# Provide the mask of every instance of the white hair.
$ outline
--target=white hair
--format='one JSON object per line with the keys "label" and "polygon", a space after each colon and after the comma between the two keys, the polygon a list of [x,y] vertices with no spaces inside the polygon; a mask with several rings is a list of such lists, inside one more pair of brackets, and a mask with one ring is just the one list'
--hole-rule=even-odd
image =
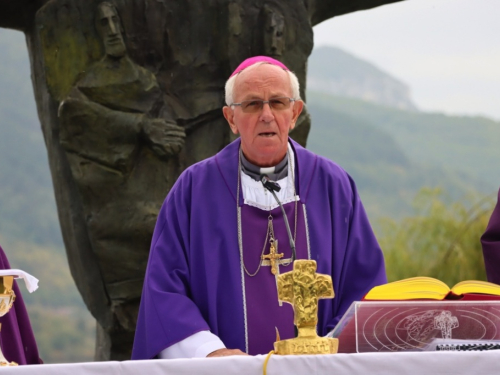
{"label": "white hair", "polygon": [[[234,89],[235,81],[237,77],[241,71],[231,77],[226,81],[225,88],[225,97],[226,105],[229,106],[234,103],[233,93]],[[291,71],[285,70],[288,74],[290,80],[290,84],[292,93],[292,98],[295,99],[300,100],[300,85],[297,76]],[[264,62],[256,64],[268,64],[270,63]],[[250,66],[257,65],[254,64]]]}

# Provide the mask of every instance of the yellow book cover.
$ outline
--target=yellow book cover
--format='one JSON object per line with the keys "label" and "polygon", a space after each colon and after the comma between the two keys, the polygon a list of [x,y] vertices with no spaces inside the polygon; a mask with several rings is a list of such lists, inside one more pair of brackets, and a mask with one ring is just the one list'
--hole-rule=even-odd
{"label": "yellow book cover", "polygon": [[495,284],[483,281],[473,280],[462,281],[451,288],[441,281],[437,279],[429,277],[412,277],[414,278],[405,279],[372,288],[365,296],[363,300],[403,300],[426,299],[440,300],[447,299],[477,300],[486,299],[500,299],[500,285]]}

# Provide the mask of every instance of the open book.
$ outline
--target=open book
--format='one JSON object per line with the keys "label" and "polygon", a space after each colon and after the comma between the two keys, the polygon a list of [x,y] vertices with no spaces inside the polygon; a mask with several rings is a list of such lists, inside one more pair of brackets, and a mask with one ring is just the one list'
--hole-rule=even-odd
{"label": "open book", "polygon": [[437,279],[429,277],[414,277],[390,283],[372,288],[366,295],[363,300],[404,300],[427,299],[439,300],[448,299],[477,300],[500,300],[500,285],[482,281],[473,280],[463,281],[450,288],[444,283]]}

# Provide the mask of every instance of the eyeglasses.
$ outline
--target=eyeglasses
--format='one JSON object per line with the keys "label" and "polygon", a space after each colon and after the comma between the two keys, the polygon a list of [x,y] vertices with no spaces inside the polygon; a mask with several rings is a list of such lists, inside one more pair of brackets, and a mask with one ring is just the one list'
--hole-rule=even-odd
{"label": "eyeglasses", "polygon": [[292,103],[297,100],[292,98],[286,97],[278,97],[276,98],[272,98],[266,101],[265,100],[255,99],[243,101],[239,103],[234,103],[229,106],[240,106],[243,112],[248,113],[255,113],[260,112],[263,108],[264,104],[269,104],[270,108],[277,111],[289,109],[291,104]]}

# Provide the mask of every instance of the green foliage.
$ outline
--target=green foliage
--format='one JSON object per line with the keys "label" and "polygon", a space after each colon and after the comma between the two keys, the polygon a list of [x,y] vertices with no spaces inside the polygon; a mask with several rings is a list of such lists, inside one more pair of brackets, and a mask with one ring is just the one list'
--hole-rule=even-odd
{"label": "green foliage", "polygon": [[389,282],[416,276],[430,276],[441,280],[451,286],[461,281],[470,279],[477,280],[486,280],[481,247],[479,239],[486,227],[495,203],[494,195],[484,198],[468,198],[475,202],[467,205],[462,201],[450,202],[444,193],[438,189],[423,188],[414,200],[416,215],[411,217],[407,217],[399,221],[389,218],[380,219],[378,239],[384,252]]}
{"label": "green foliage", "polygon": [[95,343],[95,321],[85,311],[80,308],[69,307],[61,308],[51,308],[46,306],[36,305],[31,305],[29,308],[30,320],[35,334],[40,356],[45,363],[89,362],[93,360]]}

